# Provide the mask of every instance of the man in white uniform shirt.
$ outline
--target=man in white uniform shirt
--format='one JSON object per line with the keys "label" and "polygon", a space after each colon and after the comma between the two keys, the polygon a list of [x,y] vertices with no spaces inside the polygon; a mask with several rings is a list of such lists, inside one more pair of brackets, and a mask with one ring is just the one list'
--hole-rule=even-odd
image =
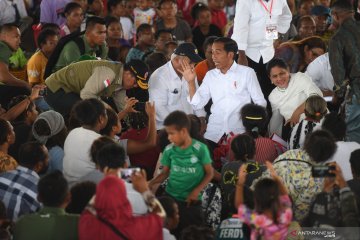
{"label": "man in white uniform shirt", "polygon": [[191,66],[183,62],[183,76],[188,80],[189,90],[189,96],[188,100],[195,110],[202,109],[212,97],[213,104],[211,108],[211,113],[205,134],[205,138],[209,141],[211,148],[215,148],[219,141],[223,136],[231,133],[238,134],[245,132],[240,116],[240,110],[246,104],[253,102],[256,104],[266,107],[266,101],[262,92],[255,73],[253,69],[242,65],[237,64],[234,60],[236,54],[238,50],[236,42],[229,38],[222,37],[216,39],[212,46],[212,57],[216,68],[207,72],[201,85],[196,91],[195,77],[196,75]]}
{"label": "man in white uniform shirt", "polygon": [[[148,83],[149,87],[149,100],[156,102],[157,107],[156,112],[156,123],[157,129],[162,129],[164,119],[172,112],[176,110],[182,111],[188,114],[196,114],[204,122],[206,113],[202,107],[194,111],[192,107],[187,101],[188,91],[188,86],[187,81],[190,81],[181,72],[183,62],[184,62],[193,69],[195,63],[202,61],[194,44],[190,43],[181,43],[173,53],[169,62],[156,70],[151,75]],[[196,86],[198,86],[197,80],[195,77]]]}
{"label": "man in white uniform shirt", "polygon": [[232,37],[237,43],[239,51],[238,63],[242,65],[248,66],[254,69],[257,75],[262,91],[267,99],[274,86],[266,74],[266,63],[270,61],[274,56],[275,51],[273,44],[274,40],[280,38],[279,33],[285,34],[289,28],[292,19],[292,15],[286,0],[243,0],[241,1],[237,1],[234,22],[234,28]]}

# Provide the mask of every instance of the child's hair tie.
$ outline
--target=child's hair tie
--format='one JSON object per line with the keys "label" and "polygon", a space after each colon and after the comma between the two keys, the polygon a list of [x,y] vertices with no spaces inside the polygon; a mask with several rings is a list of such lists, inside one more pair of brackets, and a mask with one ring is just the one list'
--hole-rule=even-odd
{"label": "child's hair tie", "polygon": [[261,120],[264,118],[260,117],[248,116],[245,116],[245,119],[252,120]]}

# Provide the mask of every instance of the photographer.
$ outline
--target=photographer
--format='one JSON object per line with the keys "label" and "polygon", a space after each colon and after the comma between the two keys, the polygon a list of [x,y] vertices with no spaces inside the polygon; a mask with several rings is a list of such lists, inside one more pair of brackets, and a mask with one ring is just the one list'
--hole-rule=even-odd
{"label": "photographer", "polygon": [[[324,184],[323,191],[317,195],[311,205],[308,217],[303,223],[303,226],[322,228],[323,227],[329,230],[330,227],[359,227],[358,216],[358,212],[354,193],[349,188],[343,176],[341,168],[335,162],[331,162],[328,166],[330,167],[328,171],[324,176]],[[339,234],[345,236],[344,232],[346,235],[351,234],[345,239],[357,239],[353,236],[359,236],[359,232],[353,228],[349,231],[345,231]],[[338,231],[336,235],[339,235]]]}

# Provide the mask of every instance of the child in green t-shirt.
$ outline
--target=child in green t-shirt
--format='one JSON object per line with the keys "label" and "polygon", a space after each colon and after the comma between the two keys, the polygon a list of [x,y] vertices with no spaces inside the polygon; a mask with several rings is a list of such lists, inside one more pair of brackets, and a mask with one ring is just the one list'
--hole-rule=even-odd
{"label": "child in green t-shirt", "polygon": [[[211,158],[208,149],[206,145],[192,138],[189,133],[190,125],[190,121],[188,117],[184,112],[178,111],[174,111],[168,115],[164,121],[165,129],[168,135],[168,138],[171,143],[165,149],[161,161],[163,168],[160,174],[150,181],[149,186],[163,182],[168,177],[168,183],[165,192],[176,200],[179,206],[180,221],[179,228],[185,227],[184,221],[188,223],[200,216],[191,217],[191,214],[201,213],[201,209],[200,202],[201,198],[200,193],[203,188],[209,183],[213,176],[213,169],[211,163]],[[192,207],[197,207],[199,211],[192,209],[192,213],[188,211]]]}

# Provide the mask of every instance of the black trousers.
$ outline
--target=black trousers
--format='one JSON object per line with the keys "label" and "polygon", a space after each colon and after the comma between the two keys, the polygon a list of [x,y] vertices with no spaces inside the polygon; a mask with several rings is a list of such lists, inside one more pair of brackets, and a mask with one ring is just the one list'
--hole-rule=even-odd
{"label": "black trousers", "polygon": [[20,95],[30,95],[30,90],[24,87],[11,86],[5,85],[0,85],[0,104],[1,104],[3,108],[8,110],[8,105],[9,103],[12,99],[13,98]]}

